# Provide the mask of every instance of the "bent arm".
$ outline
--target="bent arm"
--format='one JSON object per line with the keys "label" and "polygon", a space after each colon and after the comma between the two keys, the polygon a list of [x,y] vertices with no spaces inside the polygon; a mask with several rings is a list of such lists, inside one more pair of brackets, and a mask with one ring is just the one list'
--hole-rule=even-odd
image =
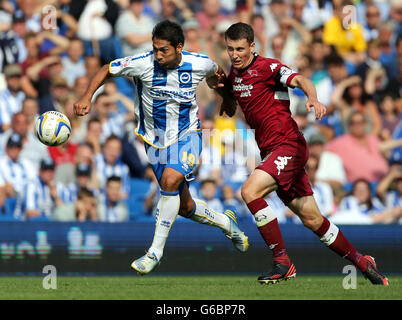
{"label": "bent arm", "polygon": [[326,108],[323,104],[318,101],[317,94],[314,84],[310,80],[305,77],[301,75],[296,75],[290,80],[289,87],[295,87],[300,88],[306,95],[308,99],[307,104],[306,102],[306,107],[309,112],[311,111],[311,107],[314,107],[315,115],[317,120],[321,120],[323,116],[324,116],[326,112]]}

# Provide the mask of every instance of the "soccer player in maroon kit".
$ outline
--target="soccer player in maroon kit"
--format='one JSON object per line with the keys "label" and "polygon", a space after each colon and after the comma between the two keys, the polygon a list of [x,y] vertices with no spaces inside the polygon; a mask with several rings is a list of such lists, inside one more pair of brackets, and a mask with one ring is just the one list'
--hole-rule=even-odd
{"label": "soccer player in maroon kit", "polygon": [[[388,285],[388,279],[380,274],[372,257],[361,255],[346,238],[338,227],[321,215],[313,196],[313,192],[304,168],[309,155],[308,145],[290,114],[288,88],[299,87],[306,95],[308,100],[306,106],[308,111],[314,108],[316,119],[320,119],[325,115],[326,107],[318,101],[315,88],[311,81],[290,69],[277,60],[259,56],[254,53],[255,46],[253,29],[246,23],[235,23],[225,33],[227,49],[232,65],[227,78],[221,73],[219,86],[224,86],[228,89],[232,89],[250,127],[255,130],[255,136],[263,160],[244,183],[241,190],[242,197],[253,215],[260,233],[267,245],[273,252],[273,268],[271,272],[261,275],[257,280],[262,283],[275,283],[281,280],[295,277],[296,269],[287,254],[276,216],[263,197],[275,190],[280,198],[293,212],[299,216],[304,226],[313,231],[323,243],[342,257],[351,261],[373,284]],[[235,111],[235,107],[222,103],[221,112],[233,117]]]}

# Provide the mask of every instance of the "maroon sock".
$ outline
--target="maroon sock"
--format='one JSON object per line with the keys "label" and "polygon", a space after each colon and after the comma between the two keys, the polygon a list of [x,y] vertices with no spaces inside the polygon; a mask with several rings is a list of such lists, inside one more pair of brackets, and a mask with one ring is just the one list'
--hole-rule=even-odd
{"label": "maroon sock", "polygon": [[360,271],[365,272],[367,267],[366,260],[345,237],[338,227],[330,222],[327,218],[323,217],[324,219],[322,224],[315,232],[320,238],[320,240],[332,250],[342,257],[347,259],[357,266]]}
{"label": "maroon sock", "polygon": [[[268,247],[273,253],[274,260],[279,262],[285,265],[290,265],[291,263],[289,258],[287,254],[279,226],[277,218],[272,218],[272,211],[268,207],[268,205],[264,199],[260,198],[247,204],[248,208],[255,217],[257,222],[259,216],[263,214],[267,217],[271,216],[267,221],[269,222],[261,226],[257,226],[259,231],[261,235]],[[266,214],[261,211],[258,215],[257,213],[262,210],[266,210],[268,212]]]}

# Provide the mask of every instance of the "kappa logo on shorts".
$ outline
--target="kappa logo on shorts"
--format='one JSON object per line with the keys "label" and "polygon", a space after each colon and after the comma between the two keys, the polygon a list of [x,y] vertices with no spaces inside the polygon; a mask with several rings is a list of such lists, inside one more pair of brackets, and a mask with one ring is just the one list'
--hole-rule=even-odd
{"label": "kappa logo on shorts", "polygon": [[292,159],[292,157],[286,157],[288,156],[281,157],[283,156],[279,156],[278,155],[277,160],[274,160],[274,164],[276,164],[278,172],[278,176],[280,175],[280,171],[283,170],[288,163],[288,160]]}

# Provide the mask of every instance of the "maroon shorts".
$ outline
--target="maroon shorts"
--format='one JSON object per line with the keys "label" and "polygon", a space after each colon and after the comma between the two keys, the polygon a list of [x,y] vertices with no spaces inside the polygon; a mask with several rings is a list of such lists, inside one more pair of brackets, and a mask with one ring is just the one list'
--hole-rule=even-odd
{"label": "maroon shorts", "polygon": [[276,191],[278,196],[283,202],[286,205],[295,198],[312,195],[313,193],[309,180],[304,168],[309,156],[309,151],[306,141],[302,135],[297,139],[288,139],[268,154],[262,161],[257,168],[266,172],[272,176],[276,181],[278,185],[278,189]]}

